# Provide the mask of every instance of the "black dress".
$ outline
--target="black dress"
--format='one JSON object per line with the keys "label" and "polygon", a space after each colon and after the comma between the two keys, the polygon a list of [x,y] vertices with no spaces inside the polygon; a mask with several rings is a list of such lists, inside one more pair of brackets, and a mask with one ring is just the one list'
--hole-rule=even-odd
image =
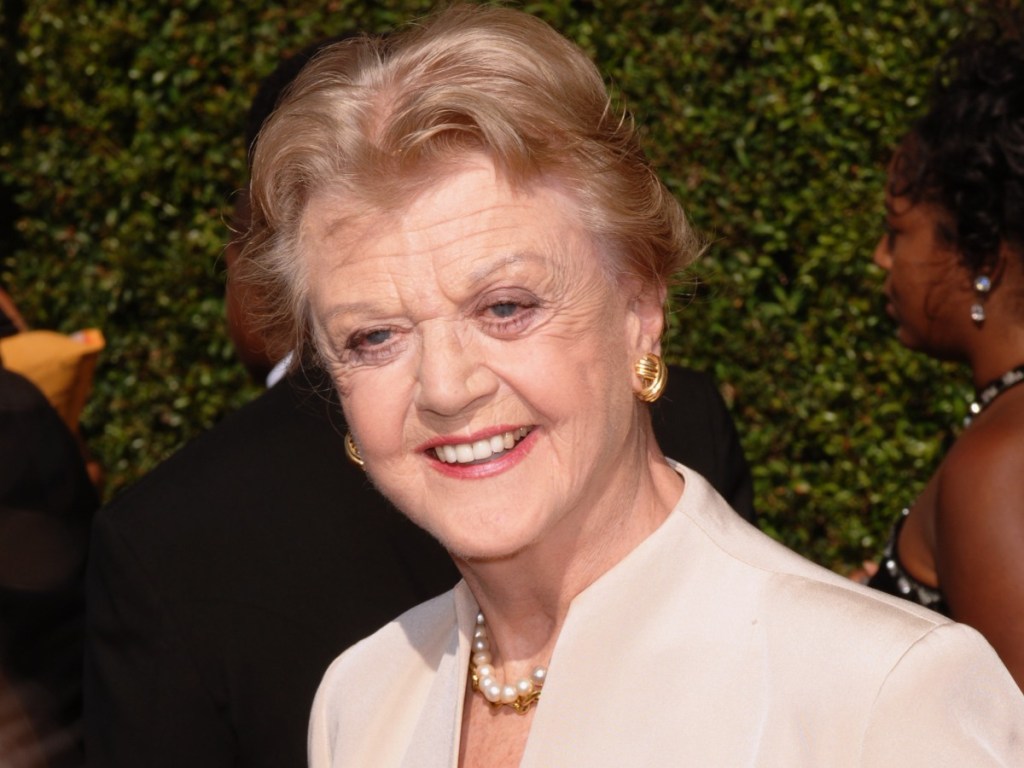
{"label": "black dress", "polygon": [[907,572],[899,558],[897,542],[904,523],[910,510],[906,507],[902,511],[891,532],[876,573],[868,582],[868,586],[889,594],[903,598],[938,612],[946,616],[950,616],[949,609],[941,590],[923,584]]}

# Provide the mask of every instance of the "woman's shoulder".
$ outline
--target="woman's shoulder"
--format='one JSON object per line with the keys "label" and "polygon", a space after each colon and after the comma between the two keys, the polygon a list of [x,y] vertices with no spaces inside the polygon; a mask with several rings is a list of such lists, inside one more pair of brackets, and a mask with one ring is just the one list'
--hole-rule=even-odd
{"label": "woman's shoulder", "polygon": [[334,757],[339,745],[344,745],[347,757],[343,765],[396,764],[401,761],[390,753],[401,748],[394,734],[412,732],[423,705],[436,687],[436,679],[446,657],[453,659],[458,653],[457,588],[411,609],[363,640],[347,649],[330,665],[321,682],[312,706],[308,743],[310,764],[314,766],[339,765]]}
{"label": "woman's shoulder", "polygon": [[[1024,387],[1019,391],[1009,392],[1004,395],[1005,401],[994,404],[992,408],[981,415],[961,434],[947,454],[940,471],[957,479],[963,474],[989,473],[1007,470],[1017,473],[1024,464]],[[1018,480],[1024,485],[1024,474]]]}
{"label": "woman's shoulder", "polygon": [[454,590],[450,590],[412,608],[340,654],[329,667],[321,684],[321,688],[342,685],[348,687],[350,678],[368,674],[376,680],[380,679],[380,665],[393,669],[406,658],[413,660],[445,652],[457,630]]}
{"label": "woman's shoulder", "polygon": [[871,633],[888,638],[901,636],[908,642],[949,620],[939,614],[899,598],[889,596],[863,586],[805,558],[754,527],[742,521],[714,494],[708,490],[706,482],[687,473],[687,492],[692,503],[683,506],[681,510],[699,534],[698,538],[688,540],[693,552],[700,551],[699,561],[705,574],[728,582],[733,586],[732,600],[717,610],[738,609],[741,605],[772,627],[772,631],[785,636],[790,630],[800,635],[813,625],[817,638],[825,631],[846,639],[868,641]]}
{"label": "woman's shoulder", "polygon": [[1007,393],[1004,397],[1016,396],[1014,400],[999,404],[1008,406],[984,413],[956,441],[942,462],[937,475],[937,530],[957,530],[962,524],[979,533],[979,518],[995,523],[999,517],[1007,518],[1001,522],[1008,525],[1018,525],[1024,531],[1024,519],[1019,500],[1024,497],[1024,388],[1019,392]]}
{"label": "woman's shoulder", "polygon": [[[309,721],[309,761],[312,766],[398,765],[407,742],[427,711],[439,718],[447,706],[455,713],[459,664],[459,616],[465,613],[465,586],[461,582],[456,588],[405,612],[366,639],[356,643],[335,659],[316,692]],[[336,760],[340,744],[344,746],[344,760]]]}

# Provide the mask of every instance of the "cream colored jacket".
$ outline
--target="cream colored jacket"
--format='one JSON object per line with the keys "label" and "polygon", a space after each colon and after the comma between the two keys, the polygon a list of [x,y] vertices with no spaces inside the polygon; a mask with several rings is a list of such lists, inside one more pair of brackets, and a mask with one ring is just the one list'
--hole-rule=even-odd
{"label": "cream colored jacket", "polygon": [[[526,767],[718,766],[960,768],[1024,765],[1024,696],[980,634],[917,606],[862,588],[795,555],[739,518],[700,475],[676,464],[686,486],[674,511],[656,532],[574,600],[557,643],[522,762]],[[475,601],[463,581],[450,592],[417,607],[344,653],[328,670],[314,702],[309,737],[310,768],[371,767],[449,768],[456,767]]]}

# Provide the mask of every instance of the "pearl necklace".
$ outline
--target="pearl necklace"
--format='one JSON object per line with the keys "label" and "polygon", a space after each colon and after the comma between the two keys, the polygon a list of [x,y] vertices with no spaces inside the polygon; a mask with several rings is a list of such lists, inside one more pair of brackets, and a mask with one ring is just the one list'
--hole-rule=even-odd
{"label": "pearl necklace", "polygon": [[493,666],[485,620],[481,611],[477,613],[469,671],[473,691],[480,691],[492,707],[509,706],[520,714],[525,714],[539,699],[547,673],[546,666],[535,666],[529,678],[524,677],[513,683],[504,683]]}
{"label": "pearl necklace", "polygon": [[975,400],[970,403],[968,415],[964,418],[964,426],[967,426],[1001,394],[1012,387],[1024,381],[1024,363],[1008,371],[1001,376],[987,384],[978,391]]}

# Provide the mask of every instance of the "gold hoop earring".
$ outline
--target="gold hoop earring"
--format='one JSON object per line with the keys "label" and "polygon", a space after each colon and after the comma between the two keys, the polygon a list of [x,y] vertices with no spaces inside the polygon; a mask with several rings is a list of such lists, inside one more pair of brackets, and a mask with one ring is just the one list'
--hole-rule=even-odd
{"label": "gold hoop earring", "polygon": [[644,384],[639,391],[634,393],[639,400],[649,403],[655,402],[662,394],[667,384],[668,374],[667,367],[658,355],[648,353],[635,363],[634,370]]}
{"label": "gold hoop earring", "polygon": [[363,469],[365,465],[365,462],[361,455],[352,435],[350,431],[345,433],[344,443],[347,458],[354,464]]}

